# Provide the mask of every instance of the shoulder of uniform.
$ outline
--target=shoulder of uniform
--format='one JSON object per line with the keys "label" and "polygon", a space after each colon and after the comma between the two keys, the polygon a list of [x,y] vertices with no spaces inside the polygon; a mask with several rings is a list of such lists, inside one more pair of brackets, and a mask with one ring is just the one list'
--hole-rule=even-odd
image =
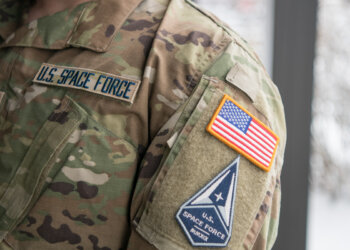
{"label": "shoulder of uniform", "polygon": [[205,27],[212,26],[216,34],[220,33],[224,34],[213,39],[222,39],[222,36],[228,37],[231,41],[227,46],[219,57],[212,61],[210,67],[206,70],[205,75],[219,79],[230,83],[250,97],[256,107],[270,122],[271,127],[280,135],[282,145],[285,141],[285,125],[282,101],[278,89],[271,79],[265,68],[257,55],[247,42],[237,33],[226,24],[214,15],[209,12],[204,10],[194,3],[189,0],[181,0],[186,4],[187,8],[191,9],[195,11],[191,19],[193,23],[201,22],[200,26]]}
{"label": "shoulder of uniform", "polygon": [[223,27],[224,26],[222,21],[216,16],[212,13],[208,11],[207,11],[203,8],[198,5],[194,2],[190,0],[183,0],[188,7],[197,10],[201,15],[205,16],[209,20],[213,22],[219,26]]}
{"label": "shoulder of uniform", "polygon": [[192,20],[196,20],[197,18],[200,22],[201,20],[201,25],[213,25],[217,27],[215,28],[223,31],[223,32],[227,34],[227,36],[231,38],[234,44],[240,47],[247,52],[248,57],[249,56],[259,64],[263,66],[260,59],[245,39],[241,37],[238,33],[227,24],[215,15],[212,13],[197,5],[197,4],[190,0],[181,0],[184,1],[186,7],[194,10],[198,14],[192,16]]}

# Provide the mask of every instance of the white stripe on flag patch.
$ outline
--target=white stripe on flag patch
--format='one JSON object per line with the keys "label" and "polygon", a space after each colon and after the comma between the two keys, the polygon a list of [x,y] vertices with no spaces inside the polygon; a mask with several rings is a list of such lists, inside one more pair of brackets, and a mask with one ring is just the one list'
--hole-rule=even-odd
{"label": "white stripe on flag patch", "polygon": [[267,159],[263,156],[262,156],[260,152],[255,149],[252,145],[250,145],[244,141],[245,140],[241,138],[228,129],[222,128],[222,125],[218,124],[215,121],[212,127],[217,133],[224,135],[224,138],[229,141],[236,144],[241,149],[246,151],[249,155],[256,158],[256,159],[267,167],[268,167],[269,161],[271,159]]}
{"label": "white stripe on flag patch", "polygon": [[253,136],[249,136],[248,133],[250,132],[247,132],[246,136],[243,132],[231,125],[225,120],[218,116],[217,120],[223,123],[231,129],[238,133],[240,137],[246,139],[247,141],[250,145],[254,145],[254,147],[257,147],[262,153],[270,158],[272,157],[273,153],[271,149],[266,147],[263,142],[259,143],[258,140],[259,140],[258,138],[254,138],[254,134]]}

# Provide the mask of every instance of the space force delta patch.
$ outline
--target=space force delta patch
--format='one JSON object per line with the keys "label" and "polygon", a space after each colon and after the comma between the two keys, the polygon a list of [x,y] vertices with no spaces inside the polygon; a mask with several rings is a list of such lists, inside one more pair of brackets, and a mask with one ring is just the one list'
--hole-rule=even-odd
{"label": "space force delta patch", "polygon": [[270,170],[274,159],[279,141],[279,137],[265,125],[236,102],[232,98],[225,94],[220,104],[207,127],[207,131],[215,137],[227,145],[241,154],[255,165],[266,171]]}
{"label": "space force delta patch", "polygon": [[213,247],[226,247],[231,237],[234,212],[234,204],[237,180],[239,161],[239,155],[235,160],[197,193],[180,207],[180,208],[176,215],[176,218],[192,246]]}
{"label": "space force delta patch", "polygon": [[106,96],[131,103],[133,103],[135,97],[140,84],[140,80],[127,79],[127,78],[111,74],[93,70],[74,67],[61,66],[43,63],[32,82],[53,86],[71,88],[78,89]]}

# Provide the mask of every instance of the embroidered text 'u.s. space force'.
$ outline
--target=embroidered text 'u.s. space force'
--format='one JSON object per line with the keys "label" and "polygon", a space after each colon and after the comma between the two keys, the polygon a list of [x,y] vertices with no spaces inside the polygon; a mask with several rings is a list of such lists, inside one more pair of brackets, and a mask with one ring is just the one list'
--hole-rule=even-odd
{"label": "embroidered text 'u.s. space force'", "polygon": [[279,137],[260,121],[227,95],[224,96],[220,104],[207,127],[207,131],[224,143],[244,156],[254,164],[264,170],[269,171],[272,165],[276,153]]}
{"label": "embroidered text 'u.s. space force'", "polygon": [[234,205],[239,163],[239,155],[232,163],[221,172],[209,183],[204,187],[189,200],[183,204],[176,215],[176,218],[186,235],[188,239],[193,246],[212,247],[226,247],[231,237],[234,212]]}
{"label": "embroidered text 'u.s. space force'", "polygon": [[129,79],[111,74],[83,68],[61,66],[44,63],[43,62],[33,81],[39,83],[54,86],[73,88],[82,90],[110,97],[128,102],[133,103],[135,97],[140,84],[140,80]]}

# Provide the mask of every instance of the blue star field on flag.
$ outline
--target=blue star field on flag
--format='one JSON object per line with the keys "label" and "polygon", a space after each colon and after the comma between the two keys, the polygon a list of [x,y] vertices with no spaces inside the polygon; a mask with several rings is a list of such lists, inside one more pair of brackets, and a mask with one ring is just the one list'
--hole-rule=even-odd
{"label": "blue star field on flag", "polygon": [[252,120],[252,118],[246,113],[232,102],[228,100],[227,99],[221,110],[220,111],[219,115],[242,131],[244,133],[246,133]]}

